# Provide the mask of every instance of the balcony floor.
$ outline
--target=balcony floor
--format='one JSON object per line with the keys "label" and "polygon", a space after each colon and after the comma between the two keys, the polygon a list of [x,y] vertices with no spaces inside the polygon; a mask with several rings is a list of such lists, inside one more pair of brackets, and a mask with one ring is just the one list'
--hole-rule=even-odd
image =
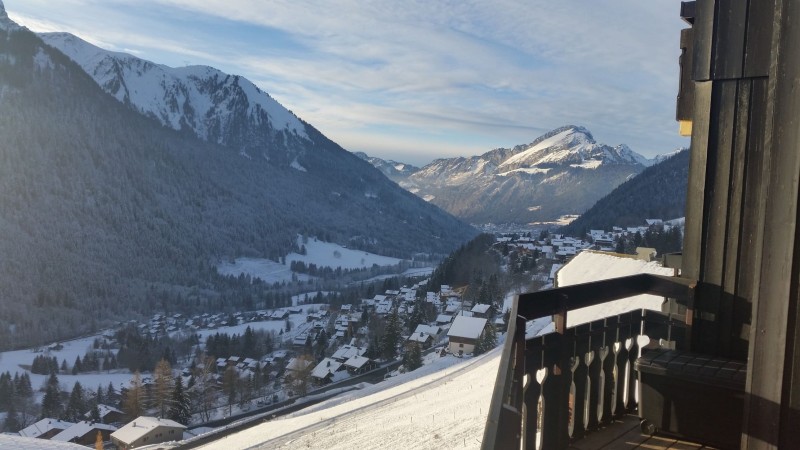
{"label": "balcony floor", "polygon": [[626,416],[621,420],[613,423],[604,429],[591,433],[587,438],[576,442],[568,448],[572,450],[618,450],[641,449],[655,450],[660,449],[687,450],[708,449],[715,449],[704,445],[661,436],[650,436],[642,433],[639,426],[639,418],[635,416]]}

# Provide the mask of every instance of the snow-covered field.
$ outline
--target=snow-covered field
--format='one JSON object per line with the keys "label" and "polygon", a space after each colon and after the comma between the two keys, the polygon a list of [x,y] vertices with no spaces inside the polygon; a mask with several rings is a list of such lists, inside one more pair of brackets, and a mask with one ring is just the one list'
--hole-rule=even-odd
{"label": "snow-covered field", "polygon": [[450,356],[442,358],[432,354],[433,361],[419,369],[358,391],[350,392],[286,417],[273,420],[213,442],[201,448],[208,449],[316,448],[337,449],[369,448],[406,449],[478,448],[481,443],[492,392],[499,364],[500,347],[477,358],[464,360]]}
{"label": "snow-covered field", "polygon": [[[293,273],[288,266],[268,259],[250,258],[238,258],[231,262],[222,262],[217,267],[217,271],[223,275],[232,275],[236,277],[242,274],[248,275],[259,278],[265,282],[271,284],[277,282],[279,283],[292,281]],[[305,274],[296,274],[298,280],[302,281],[306,281],[312,277]]]}
{"label": "snow-covered field", "polygon": [[299,241],[298,244],[306,247],[306,254],[291,253],[285,257],[287,265],[294,261],[301,261],[307,264],[313,263],[320,267],[326,267],[347,269],[368,268],[374,265],[383,266],[391,266],[400,263],[401,259],[383,256],[358,250],[351,249],[332,243],[324,242],[314,238],[310,238],[305,242]]}
{"label": "snow-covered field", "polygon": [[[291,281],[293,276],[290,266],[293,261],[301,261],[307,264],[314,264],[319,267],[326,267],[348,269],[370,268],[374,265],[383,266],[394,266],[401,262],[401,259],[383,256],[340,246],[340,245],[321,241],[315,238],[309,238],[305,243],[299,237],[298,244],[304,246],[306,250],[306,254],[291,253],[285,257],[285,265],[268,259],[250,258],[238,258],[231,262],[227,261],[219,264],[216,268],[220,274],[237,276],[244,274],[259,278],[268,283]],[[312,277],[304,274],[295,274],[300,281],[306,281]]]}

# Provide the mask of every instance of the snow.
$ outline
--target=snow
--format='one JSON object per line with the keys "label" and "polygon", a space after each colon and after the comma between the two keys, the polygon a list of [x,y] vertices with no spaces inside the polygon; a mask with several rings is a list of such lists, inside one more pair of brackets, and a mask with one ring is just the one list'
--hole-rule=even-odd
{"label": "snow", "polygon": [[595,169],[601,166],[603,162],[604,161],[600,160],[590,159],[592,160],[587,160],[583,162],[580,164],[571,164],[570,167],[577,168],[591,169]]}
{"label": "snow", "polygon": [[118,429],[114,426],[105,424],[86,421],[82,421],[73,425],[61,432],[51,438],[54,441],[59,441],[68,442],[73,439],[81,437],[93,430],[106,430],[112,432]]}
{"label": "snow", "polygon": [[298,158],[295,158],[290,165],[290,167],[301,172],[307,172],[307,169],[300,164],[297,159]]}
{"label": "snow", "polygon": [[[221,89],[232,91],[239,89],[247,99],[247,117],[258,125],[265,125],[261,120],[261,112],[266,113],[268,120],[276,131],[284,131],[308,140],[304,125],[297,117],[252,83],[242,77],[229,75],[209,66],[192,66],[173,68],[143,60],[128,54],[104,50],[68,33],[39,33],[40,37],[48,44],[59,49],[82,67],[102,87],[123,86],[110,93],[121,102],[129,102],[140,111],[159,120],[165,125],[177,130],[181,129],[181,118],[188,119],[189,124],[199,137],[208,140],[212,135],[209,119],[219,117],[223,126],[228,126],[231,121],[232,102],[239,101],[235,95],[228,96],[220,102],[211,86]],[[168,106],[172,98],[176,100],[175,105]],[[125,82],[118,83],[120,75]]]}
{"label": "snow", "polygon": [[538,168],[534,167],[532,168],[518,168],[510,171],[499,173],[498,176],[504,177],[516,172],[524,173],[529,174],[547,174],[552,168]]}
{"label": "snow", "polygon": [[500,165],[501,167],[515,164],[522,163],[536,153],[540,151],[556,145],[567,139],[575,130],[570,128],[542,141],[522,152],[509,158]]}
{"label": "snow", "polygon": [[291,253],[285,257],[287,266],[293,261],[304,261],[306,264],[313,263],[320,267],[326,267],[348,269],[369,268],[374,265],[383,266],[393,266],[398,264],[403,260],[396,258],[383,256],[359,250],[350,249],[333,243],[324,242],[315,238],[309,238],[306,243],[298,239],[298,245],[303,245],[306,249],[306,254]]}
{"label": "snow", "polygon": [[87,447],[73,443],[59,442],[41,439],[16,436],[10,435],[0,434],[0,448],[4,449],[23,450],[86,450]]}
{"label": "snow", "polygon": [[429,202],[433,201],[436,197],[436,196],[430,194],[426,194],[426,195],[422,197],[424,201]]}
{"label": "snow", "polygon": [[463,338],[476,339],[482,334],[488,320],[484,318],[466,317],[468,316],[458,315],[455,319],[450,329],[447,334],[448,336],[463,337]]}
{"label": "snow", "polygon": [[65,430],[76,424],[70,422],[62,421],[51,418],[45,418],[19,431],[20,436],[36,438],[54,429]]}
{"label": "snow", "polygon": [[[290,282],[293,278],[293,273],[288,266],[268,259],[256,258],[238,258],[231,262],[222,262],[217,267],[217,271],[222,275],[231,275],[237,277],[243,274],[260,279],[267,283],[272,284],[276,282],[280,283],[285,281]],[[297,272],[296,276],[299,281],[306,281],[313,278],[308,275]]]}
{"label": "snow", "polygon": [[499,363],[500,348],[479,357],[464,360],[451,356],[440,358],[435,353],[425,357],[430,363],[412,372],[397,376],[376,385],[341,395],[288,416],[272,420],[213,442],[200,448],[206,449],[283,448],[314,448],[337,449],[370,448],[405,449],[479,448],[481,441]]}
{"label": "snow", "polygon": [[[590,251],[583,251],[557,272],[557,286],[564,286],[643,273],[649,273],[669,276],[673,275],[674,269],[664,268],[657,262],[643,261],[627,255],[621,255]],[[567,315],[567,326],[571,327],[604,317],[614,316],[629,311],[637,309],[647,309],[659,311],[664,298],[652,295],[640,295],[591,307],[583,308],[571,311]]]}
{"label": "snow", "polygon": [[126,443],[131,443],[143,436],[152,430],[160,426],[174,428],[186,428],[185,426],[172,420],[145,416],[141,416],[112,433],[112,437]]}

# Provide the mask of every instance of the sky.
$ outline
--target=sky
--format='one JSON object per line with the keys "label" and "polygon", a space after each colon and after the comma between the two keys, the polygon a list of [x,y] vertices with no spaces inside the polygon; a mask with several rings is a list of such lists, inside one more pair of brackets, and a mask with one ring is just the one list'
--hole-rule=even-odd
{"label": "sky", "polygon": [[348,0],[326,1],[291,0],[2,0],[11,19],[35,31],[67,31],[105,49],[125,52],[168,66],[209,65],[232,74],[244,75],[294,113],[348,150],[422,166],[438,158],[478,155],[495,148],[529,143],[548,130],[569,124],[587,126],[598,142],[615,145],[624,143],[648,158],[689,144],[678,135],[674,114],[678,82],[679,30],[685,26],[679,18],[679,0],[464,0],[450,1]]}

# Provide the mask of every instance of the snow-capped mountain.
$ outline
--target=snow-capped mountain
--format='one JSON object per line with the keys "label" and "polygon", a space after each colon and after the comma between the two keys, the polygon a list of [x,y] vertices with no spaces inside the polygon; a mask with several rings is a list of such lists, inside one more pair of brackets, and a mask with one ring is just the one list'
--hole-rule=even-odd
{"label": "snow-capped mountain", "polygon": [[524,223],[557,221],[561,216],[580,214],[617,186],[654,163],[623,144],[614,147],[598,143],[586,128],[570,125],[550,131],[529,144],[517,146],[511,149],[499,148],[479,156],[439,159],[417,171],[404,180],[399,180],[399,184],[415,194],[472,223]]}
{"label": "snow-capped mountain", "polygon": [[368,162],[381,171],[390,179],[396,182],[399,182],[406,179],[413,174],[417,172],[419,168],[410,164],[390,160],[386,160],[376,157],[371,157],[362,152],[355,152],[354,154],[358,157]]}
{"label": "snow-capped mountain", "polygon": [[296,158],[311,141],[304,123],[265,92],[243,77],[227,74],[209,66],[190,66],[174,68],[144,60],[128,54],[104,50],[68,33],[40,33],[40,37],[49,45],[55,47],[81,66],[97,83],[101,88],[121,102],[173,129],[189,131],[201,139],[233,148],[243,155],[266,158],[275,164],[299,167]]}

